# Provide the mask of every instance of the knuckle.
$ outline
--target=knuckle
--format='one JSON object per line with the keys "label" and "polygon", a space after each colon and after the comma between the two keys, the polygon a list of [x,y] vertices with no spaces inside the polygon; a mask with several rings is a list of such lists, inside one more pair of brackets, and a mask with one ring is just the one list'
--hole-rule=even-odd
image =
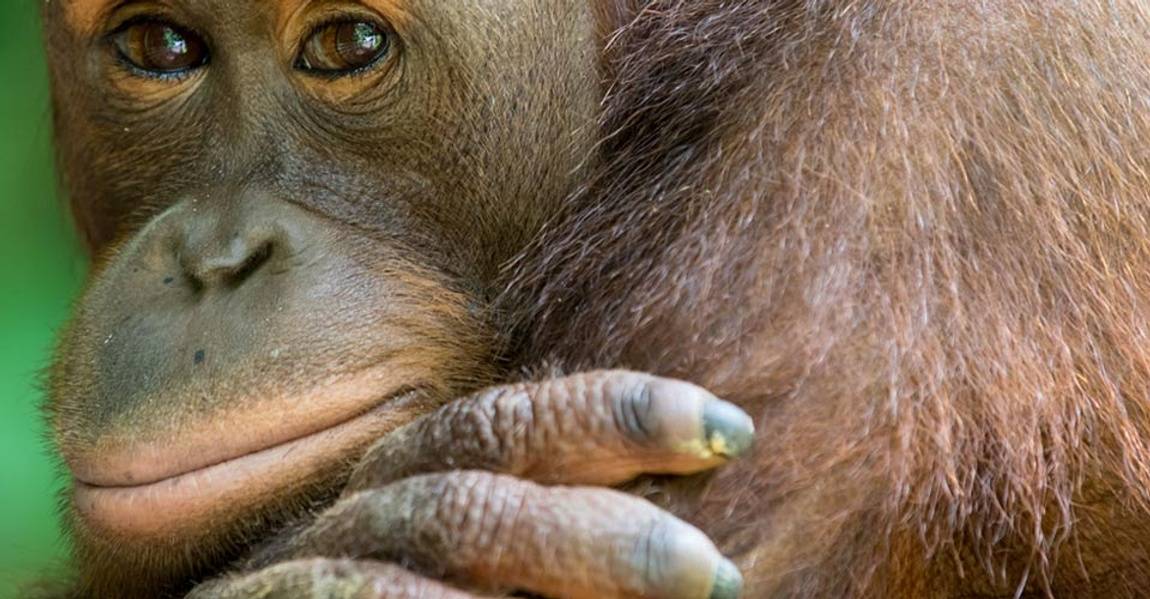
{"label": "knuckle", "polygon": [[648,378],[629,377],[621,383],[621,391],[612,395],[609,403],[612,419],[615,429],[631,440],[644,444],[650,444],[659,438],[659,429],[656,415],[657,405],[652,380]]}
{"label": "knuckle", "polygon": [[484,411],[491,436],[492,455],[498,459],[504,471],[515,472],[525,463],[532,445],[536,419],[535,412],[535,401],[528,387],[523,384],[504,388],[494,395]]}
{"label": "knuckle", "polygon": [[245,575],[211,581],[198,586],[188,595],[188,599],[220,599],[292,596],[322,596],[334,599],[360,597],[365,589],[378,584],[384,573],[379,572],[382,565],[345,559],[308,558],[279,563]]}
{"label": "knuckle", "polygon": [[639,440],[646,439],[651,430],[652,382],[658,379],[645,374],[619,370],[586,372],[546,381],[529,387],[529,391],[522,395],[521,416],[516,423],[529,434],[523,445],[537,449],[554,446],[557,442],[567,446],[589,436],[596,439],[621,433]]}
{"label": "knuckle", "polygon": [[665,578],[667,571],[670,566],[669,549],[673,541],[673,533],[668,522],[661,518],[656,518],[637,539],[634,555],[634,562],[637,570],[646,588],[658,588],[660,582]]}
{"label": "knuckle", "polygon": [[525,484],[510,478],[483,472],[465,471],[444,475],[433,499],[434,511],[432,521],[424,523],[432,534],[438,533],[442,535],[437,544],[442,550],[452,546],[457,554],[462,552],[466,561],[471,561],[491,548],[505,546],[510,542],[524,502],[526,493]]}
{"label": "knuckle", "polygon": [[320,596],[332,599],[409,599],[439,597],[444,598],[465,596],[444,585],[422,577],[393,564],[371,561],[313,559],[299,565],[308,572],[307,586],[299,591],[310,591],[307,596]]}
{"label": "knuckle", "polygon": [[378,574],[362,564],[346,559],[339,560],[317,559],[304,564],[308,574],[308,586],[314,591],[322,591],[326,596],[335,597],[353,597],[374,583],[378,578]]}
{"label": "knuckle", "polygon": [[531,417],[529,397],[521,386],[494,388],[481,393],[469,401],[458,402],[445,408],[442,417],[434,428],[437,441],[434,445],[443,448],[459,460],[456,466],[466,468],[470,467],[503,471],[512,468],[522,456],[522,438],[529,427]]}
{"label": "knuckle", "polygon": [[448,476],[440,475],[423,475],[406,479],[380,488],[362,491],[339,502],[323,517],[323,525],[313,542],[308,543],[309,550],[324,555],[370,556],[380,559],[400,562],[420,570],[430,570],[440,567],[441,557],[453,555],[451,507],[447,502],[458,496]]}

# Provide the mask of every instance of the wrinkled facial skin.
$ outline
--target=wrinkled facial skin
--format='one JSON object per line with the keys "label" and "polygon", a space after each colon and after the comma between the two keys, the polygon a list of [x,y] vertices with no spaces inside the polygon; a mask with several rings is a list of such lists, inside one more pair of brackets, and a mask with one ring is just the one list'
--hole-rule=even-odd
{"label": "wrinkled facial skin", "polygon": [[[500,322],[486,310],[498,268],[523,247],[577,182],[589,145],[599,95],[593,19],[584,3],[548,0],[166,1],[56,0],[43,4],[61,171],[80,231],[93,257],[93,275],[62,340],[52,371],[47,412],[58,448],[73,477],[66,503],[82,588],[97,573],[117,572],[135,582],[188,579],[233,557],[242,545],[334,493],[357,454],[374,439],[463,391],[491,381]],[[333,21],[369,23],[387,36],[387,52],[367,68],[337,75],[309,70],[299,59],[311,35]],[[158,22],[203,45],[204,60],[191,70],[159,77],[125,61],[122,48],[147,48],[148,35],[122,36],[133,24]]]}

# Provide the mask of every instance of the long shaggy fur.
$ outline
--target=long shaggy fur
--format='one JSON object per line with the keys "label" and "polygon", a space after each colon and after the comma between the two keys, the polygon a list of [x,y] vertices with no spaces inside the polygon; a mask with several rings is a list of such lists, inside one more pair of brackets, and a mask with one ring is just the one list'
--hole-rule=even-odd
{"label": "long shaggy fur", "polygon": [[[540,241],[510,268],[506,303],[529,341],[515,348],[523,364],[544,357],[568,369],[596,366],[629,367],[692,379],[752,410],[761,428],[756,458],[721,475],[685,513],[740,557],[751,582],[751,596],[933,596],[937,594],[1056,593],[1108,574],[1116,594],[1133,589],[1150,552],[1150,493],[1150,305],[1150,17],[1146,3],[1129,1],[658,0],[634,11],[610,41],[604,70],[608,91],[594,176]],[[1113,543],[1124,543],[1125,564],[1108,557]],[[630,10],[617,1],[610,14]]]}

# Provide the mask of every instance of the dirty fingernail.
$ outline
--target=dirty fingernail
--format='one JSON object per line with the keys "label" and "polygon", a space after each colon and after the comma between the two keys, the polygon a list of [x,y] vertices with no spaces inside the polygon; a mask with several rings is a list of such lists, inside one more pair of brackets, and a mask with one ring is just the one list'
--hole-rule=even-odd
{"label": "dirty fingernail", "polygon": [[734,458],[742,455],[751,447],[754,435],[754,424],[751,418],[734,404],[719,399],[705,403],[703,414],[705,441],[710,450],[717,455]]}
{"label": "dirty fingernail", "polygon": [[710,596],[710,599],[736,599],[740,596],[743,583],[742,576],[737,567],[731,562],[724,559],[720,563],[716,571],[715,578]]}

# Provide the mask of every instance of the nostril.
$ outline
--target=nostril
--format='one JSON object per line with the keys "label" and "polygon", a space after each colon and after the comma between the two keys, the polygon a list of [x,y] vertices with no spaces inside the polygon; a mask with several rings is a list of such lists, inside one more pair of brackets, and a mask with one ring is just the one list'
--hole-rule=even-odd
{"label": "nostril", "polygon": [[273,243],[267,240],[258,247],[231,273],[225,277],[226,284],[233,286],[237,286],[245,281],[257,271],[271,258],[273,251]]}
{"label": "nostril", "polygon": [[272,240],[266,240],[253,249],[247,244],[237,240],[231,246],[230,251],[210,257],[197,259],[187,256],[181,257],[181,263],[190,287],[197,294],[209,288],[216,287],[234,288],[241,285],[250,278],[263,266],[267,263],[274,253],[274,244]]}
{"label": "nostril", "polygon": [[192,293],[197,295],[204,291],[205,287],[205,284],[203,280],[202,275],[198,275],[187,270],[185,277],[189,287],[191,289]]}

